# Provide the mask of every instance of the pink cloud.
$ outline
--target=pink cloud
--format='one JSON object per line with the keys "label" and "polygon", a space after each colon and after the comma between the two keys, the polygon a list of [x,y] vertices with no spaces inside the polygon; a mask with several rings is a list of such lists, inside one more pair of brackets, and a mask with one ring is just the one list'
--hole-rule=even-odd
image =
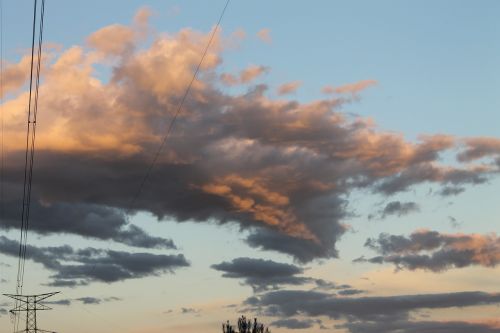
{"label": "pink cloud", "polygon": [[277,92],[279,95],[283,95],[293,93],[301,86],[302,82],[300,81],[293,81],[281,85],[278,87]]}
{"label": "pink cloud", "polygon": [[322,92],[328,94],[336,93],[341,94],[356,94],[365,89],[369,87],[373,86],[377,84],[377,81],[373,80],[364,80],[357,82],[343,85],[338,87],[326,86],[322,88]]}
{"label": "pink cloud", "polygon": [[257,32],[257,37],[262,41],[266,43],[271,44],[272,42],[272,38],[270,33],[270,29],[266,28],[264,28]]}
{"label": "pink cloud", "polygon": [[238,76],[231,74],[227,73],[223,73],[220,77],[223,83],[227,85],[232,86],[240,84],[247,84],[251,82],[258,77],[264,74],[269,72],[269,67],[263,66],[250,65],[250,66],[240,72]]}

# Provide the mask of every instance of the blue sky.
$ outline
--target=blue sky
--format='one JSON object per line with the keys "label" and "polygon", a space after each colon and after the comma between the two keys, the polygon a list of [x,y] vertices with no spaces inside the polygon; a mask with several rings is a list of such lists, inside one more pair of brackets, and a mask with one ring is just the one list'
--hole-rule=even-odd
{"label": "blue sky", "polygon": [[[396,173],[389,164],[372,167],[381,174],[359,173],[371,180],[369,185],[339,191],[334,187],[308,198],[307,186],[293,195],[285,189],[282,175],[261,164],[253,177],[241,160],[248,157],[250,166],[264,153],[248,143],[261,143],[286,160],[291,153],[313,148],[314,154],[282,163],[283,171],[292,164],[304,184],[320,178],[334,163],[349,162],[336,155],[327,167],[315,159],[344,140],[330,142],[299,140],[288,151],[271,141],[282,134],[262,131],[239,142],[218,161],[210,156],[214,149],[225,149],[238,134],[207,144],[193,162],[207,157],[207,167],[182,160],[185,147],[197,148],[185,133],[196,126],[183,119],[172,144],[155,172],[162,172],[183,163],[198,170],[189,177],[181,170],[179,176],[186,192],[197,190],[199,196],[210,194],[209,217],[193,223],[198,217],[186,207],[186,222],[179,223],[180,208],[161,208],[164,203],[146,204],[129,220],[150,236],[173,239],[178,249],[141,248],[111,236],[88,237],[77,227],[50,227],[50,220],[30,235],[29,241],[40,248],[68,244],[74,247],[161,255],[183,254],[190,266],[167,269],[131,279],[104,282],[83,276],[86,285],[62,289],[61,299],[71,300],[71,306],[55,305],[55,310],[43,316],[44,328],[77,332],[109,332],[110,324],[128,332],[141,332],[219,330],[221,321],[260,312],[273,331],[293,331],[294,322],[280,327],[277,320],[295,318],[311,331],[356,332],[356,325],[382,325],[357,313],[336,318],[325,309],[316,314],[304,307],[295,314],[273,315],[271,309],[285,309],[284,304],[265,304],[274,292],[331,293],[321,297],[348,298],[336,289],[327,291],[315,287],[316,279],[351,285],[352,302],[362,302],[364,297],[388,297],[480,291],[494,297],[500,271],[496,268],[500,242],[496,236],[500,211],[495,196],[500,184],[495,160],[500,156],[499,131],[500,46],[498,17],[500,5],[497,1],[272,1],[232,1],[221,23],[223,43],[211,51],[220,59],[203,72],[204,88],[195,88],[187,108],[197,113],[198,102],[208,110],[216,109],[223,99],[237,111],[244,93],[264,83],[269,89],[250,104],[271,114],[288,102],[297,102],[297,113],[321,107],[313,103],[330,98],[346,98],[332,113],[373,122],[374,132],[352,130],[353,136],[359,135],[361,144],[382,140],[383,134],[401,143],[400,156],[395,146],[381,144],[350,167],[356,171],[388,154],[397,162],[406,158],[405,152],[424,147],[422,135],[450,135],[454,143],[447,148],[438,148],[439,157],[430,157],[428,166],[443,166],[443,174],[452,169],[462,171],[475,167],[491,167],[491,173],[477,168],[470,172],[488,181],[447,181],[435,175],[432,181],[418,180],[400,192],[389,195],[378,190],[380,184],[402,175],[418,163],[409,158]],[[102,178],[93,191],[75,186],[105,175],[78,168],[97,156],[105,161],[133,161],[121,166],[126,172],[137,156],[151,156],[149,135],[160,137],[156,127],[170,115],[159,117],[149,101],[164,105],[156,90],[168,86],[165,96],[173,104],[178,96],[169,75],[153,71],[158,86],[112,94],[153,78],[136,76],[128,65],[127,47],[120,51],[120,58],[100,54],[112,41],[91,43],[89,36],[103,28],[117,23],[136,31],[132,19],[141,8],[149,8],[148,35],[137,40],[131,54],[138,58],[152,48],[152,42],[168,37],[176,42],[181,39],[176,32],[188,28],[208,36],[225,2],[177,1],[97,1],[77,2],[46,0],[45,45],[59,45],[60,49],[51,53],[46,78],[42,77],[42,104],[51,110],[40,109],[41,145],[41,167],[35,162],[35,178],[40,177],[40,189],[35,200],[43,207],[61,204],[74,211],[87,204],[124,211],[123,204],[118,200],[103,198],[108,178]],[[338,257],[322,255],[303,261],[299,252],[265,250],[249,241],[256,231],[271,230],[287,236],[285,243],[307,238],[308,227],[323,241],[313,220],[271,223],[259,216],[258,206],[247,211],[235,201],[236,187],[250,197],[268,197],[267,208],[279,209],[301,195],[315,203],[318,195],[331,222],[321,222],[327,233],[334,224],[347,228],[331,246],[339,251]],[[392,257],[407,261],[406,254],[367,248],[367,239],[378,240],[379,249],[383,246],[380,233],[409,236],[429,229],[439,232],[443,240],[442,251],[470,250],[487,243],[485,259],[477,255],[461,268],[455,262],[438,268],[402,266],[396,269]],[[498,310],[492,300],[461,309],[462,304],[439,308],[428,305],[399,315],[411,318],[394,320],[400,327],[386,332],[410,332],[413,326],[425,322],[451,330],[451,322],[467,325],[480,325],[470,330],[499,332]],[[32,3],[3,0],[4,66],[18,63],[30,46]],[[215,269],[213,265],[233,262],[238,258],[273,261],[273,265],[293,265],[308,282],[273,285],[270,281],[267,289],[257,290],[244,274]],[[137,99],[95,115],[99,100],[70,85],[54,64],[76,46],[83,55],[65,68],[66,73],[89,66],[93,71],[77,74],[71,83],[88,82],[87,89],[122,102],[130,95]],[[6,144],[12,162],[20,148],[15,144],[16,130],[21,130],[23,85],[4,97],[3,110],[10,121]],[[39,262],[29,262],[28,291],[45,292],[55,273]],[[237,74],[250,66],[264,66],[268,69],[245,84],[226,85],[218,78],[221,73]],[[0,250],[1,271],[5,291],[14,290],[16,260]],[[326,86],[338,88],[372,79],[377,83],[354,93],[327,95],[320,90]],[[157,124],[143,127],[119,118],[125,109],[134,117],[143,112]],[[82,182],[52,175],[49,169],[67,168],[81,171]],[[167,190],[171,183],[151,183],[151,193],[162,193],[173,200],[185,194]],[[482,159],[459,160],[460,155],[467,147],[487,150]],[[280,85],[299,80],[299,89],[283,96],[276,92]],[[10,239],[17,239],[17,231],[5,220],[0,233]],[[219,125],[202,108],[198,116],[216,131]],[[491,151],[476,143],[463,143],[465,138],[482,138],[491,142]],[[139,148],[139,153],[115,149],[113,140]],[[267,128],[250,114],[241,124],[259,128]],[[133,188],[127,173],[115,177],[127,188],[121,195]],[[225,157],[245,149],[240,161],[223,163]],[[462,192],[457,195],[441,196],[439,191],[448,186]],[[352,262],[358,258],[383,257],[383,263]],[[77,299],[88,295],[100,300],[100,304],[85,304]],[[65,164],[49,164],[44,156],[52,153]],[[111,78],[119,72],[129,78],[114,86]],[[409,204],[408,208],[387,212],[391,203]],[[267,28],[272,41],[265,42],[256,34]],[[439,247],[411,254],[424,256],[439,252]],[[252,307],[244,300],[255,296],[261,308]],[[73,166],[66,156],[84,156]],[[311,133],[322,132],[321,124],[313,123]],[[339,209],[343,215],[339,220],[328,209]],[[244,30],[245,38],[238,40],[233,33]],[[58,124],[69,124],[71,130],[66,133]],[[1,315],[0,319],[7,328],[8,315]],[[300,203],[286,212],[304,209]],[[94,223],[90,213],[82,223]],[[52,181],[57,191],[44,187]],[[154,214],[166,215],[159,223]],[[313,162],[318,164],[317,172],[309,166]],[[337,207],[337,198],[346,204]],[[209,89],[217,91],[213,100]],[[196,183],[207,175],[206,183]],[[328,186],[328,175],[321,179]],[[455,240],[463,235],[467,241]]]}

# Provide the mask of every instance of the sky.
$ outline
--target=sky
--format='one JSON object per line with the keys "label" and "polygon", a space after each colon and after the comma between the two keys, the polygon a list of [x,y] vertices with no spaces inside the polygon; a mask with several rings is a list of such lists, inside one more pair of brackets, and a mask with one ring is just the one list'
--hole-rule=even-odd
{"label": "sky", "polygon": [[[247,1],[231,0],[211,44],[209,39],[226,1],[84,1],[46,0],[36,148],[24,291],[29,294],[61,291],[47,303],[54,309],[38,314],[40,328],[61,332],[220,332],[222,321],[256,317],[274,332],[405,333],[500,332],[500,268],[500,240],[497,235],[500,212],[497,195],[500,184],[500,97],[499,1]],[[15,292],[23,182],[33,1],[2,0],[2,96],[4,188],[0,226],[0,281],[3,293]],[[208,44],[209,48],[165,145],[161,144]],[[0,332],[11,332],[10,299],[0,300]],[[141,182],[159,148],[163,147],[135,201]]]}

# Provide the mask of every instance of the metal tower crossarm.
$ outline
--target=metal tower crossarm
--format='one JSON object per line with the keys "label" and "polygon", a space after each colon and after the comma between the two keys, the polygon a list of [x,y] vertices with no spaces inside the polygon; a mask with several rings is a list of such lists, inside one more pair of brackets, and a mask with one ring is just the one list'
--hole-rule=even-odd
{"label": "metal tower crossarm", "polygon": [[25,295],[3,294],[19,302],[17,306],[13,309],[9,311],[14,314],[18,312],[26,312],[26,329],[17,332],[34,333],[42,332],[51,333],[55,333],[55,332],[39,329],[37,327],[37,319],[36,312],[43,310],[51,310],[50,307],[42,303],[46,299],[59,293],[59,292],[48,293],[35,295]]}

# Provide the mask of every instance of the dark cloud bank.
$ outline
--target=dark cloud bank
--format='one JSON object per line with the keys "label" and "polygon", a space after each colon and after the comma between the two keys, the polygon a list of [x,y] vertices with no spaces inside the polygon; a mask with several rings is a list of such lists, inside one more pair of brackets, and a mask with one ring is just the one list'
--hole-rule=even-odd
{"label": "dark cloud bank", "polygon": [[[499,328],[490,323],[455,321],[420,321],[412,319],[412,314],[425,310],[433,310],[455,308],[463,308],[484,305],[500,304],[500,294],[493,294],[481,292],[467,292],[390,296],[366,297],[338,297],[325,292],[292,290],[281,290],[266,293],[260,296],[253,296],[245,301],[246,306],[264,315],[283,318],[274,322],[278,327],[301,328],[311,328],[315,323],[314,318],[322,316],[338,320],[343,320],[344,324],[338,324],[335,328],[343,328],[353,333],[363,332],[372,333],[423,332],[427,333],[442,332],[450,333],[455,332],[500,332]],[[306,320],[291,319],[295,316],[305,316],[310,318]]]}

